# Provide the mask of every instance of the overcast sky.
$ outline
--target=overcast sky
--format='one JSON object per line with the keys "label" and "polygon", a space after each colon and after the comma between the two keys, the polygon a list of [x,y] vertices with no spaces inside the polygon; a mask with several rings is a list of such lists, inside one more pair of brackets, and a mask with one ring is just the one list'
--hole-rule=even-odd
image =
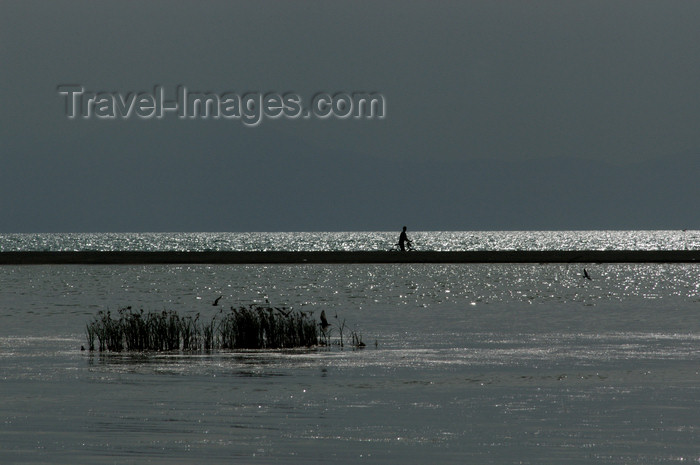
{"label": "overcast sky", "polygon": [[[60,1],[3,0],[0,5],[0,232],[399,230],[405,223],[411,230],[568,229],[698,229],[700,127],[700,2],[692,1],[364,1]],[[67,118],[65,98],[56,89],[71,83],[89,91],[128,94],[162,89],[174,101],[178,86],[216,93],[296,93],[307,103],[319,92],[376,92],[385,98],[384,118],[282,117],[248,127],[241,119],[179,118],[174,112],[159,118]]]}

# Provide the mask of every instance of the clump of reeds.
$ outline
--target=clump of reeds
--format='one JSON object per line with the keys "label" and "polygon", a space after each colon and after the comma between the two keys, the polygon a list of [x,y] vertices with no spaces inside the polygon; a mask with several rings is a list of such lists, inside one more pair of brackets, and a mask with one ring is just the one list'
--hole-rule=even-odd
{"label": "clump of reeds", "polygon": [[306,347],[318,344],[318,335],[317,324],[302,312],[278,308],[258,306],[232,308],[228,314],[220,313],[220,321],[218,327],[219,344],[222,349],[245,349],[280,348]]}
{"label": "clump of reeds", "polygon": [[318,325],[303,312],[277,307],[251,305],[247,307],[231,308],[230,312],[219,312],[207,323],[201,322],[200,315],[180,317],[175,311],[149,312],[135,311],[128,307],[119,310],[117,318],[109,312],[99,312],[97,317],[85,326],[89,350],[95,350],[95,341],[99,351],[188,351],[224,349],[269,349],[309,347],[319,343]]}

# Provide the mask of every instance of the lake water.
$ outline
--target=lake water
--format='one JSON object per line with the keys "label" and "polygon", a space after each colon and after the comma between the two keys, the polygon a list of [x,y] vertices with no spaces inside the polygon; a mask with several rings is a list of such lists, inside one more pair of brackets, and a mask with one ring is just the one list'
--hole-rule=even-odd
{"label": "lake water", "polygon": [[[98,266],[0,266],[0,463],[50,464],[177,463],[352,463],[607,464],[700,462],[700,265],[690,264],[586,264],[591,280],[583,279],[581,264],[445,264],[337,265]],[[360,332],[367,347],[361,350],[337,347],[296,350],[149,354],[83,352],[85,324],[100,311],[129,305],[147,310],[213,315],[218,309],[211,304],[221,294],[224,307],[266,302],[328,314],[331,324]],[[668,233],[682,244],[684,233]],[[618,243],[603,243],[603,247],[621,248]]]}
{"label": "lake water", "polygon": [[[0,251],[72,251],[76,250],[89,251],[271,251],[382,251],[392,249],[400,234],[396,232],[377,231],[363,232],[303,232],[287,233],[283,232],[215,233],[71,233],[49,234],[0,234]],[[700,250],[700,230],[644,231],[414,231],[408,233],[417,250],[430,251],[509,250]]]}

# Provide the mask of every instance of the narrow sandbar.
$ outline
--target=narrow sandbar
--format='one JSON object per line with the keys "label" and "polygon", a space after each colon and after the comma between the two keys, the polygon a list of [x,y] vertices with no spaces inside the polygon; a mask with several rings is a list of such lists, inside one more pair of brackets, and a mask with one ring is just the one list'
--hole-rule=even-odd
{"label": "narrow sandbar", "polygon": [[239,251],[208,251],[204,252],[170,251],[44,251],[0,252],[0,264],[9,265],[70,264],[293,264],[316,263],[320,264],[349,263],[365,264],[372,263],[675,263],[690,263],[700,261],[700,250],[616,250],[552,251],[418,251],[404,252],[382,251],[267,251],[263,252]]}

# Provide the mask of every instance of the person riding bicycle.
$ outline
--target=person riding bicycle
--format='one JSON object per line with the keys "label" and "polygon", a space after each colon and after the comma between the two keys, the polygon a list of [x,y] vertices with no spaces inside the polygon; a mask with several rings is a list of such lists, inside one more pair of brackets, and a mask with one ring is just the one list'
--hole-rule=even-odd
{"label": "person riding bicycle", "polygon": [[409,248],[411,247],[412,241],[409,240],[406,233],[407,227],[403,225],[403,229],[400,235],[398,244],[402,252],[406,250],[405,247],[405,243],[408,243]]}

